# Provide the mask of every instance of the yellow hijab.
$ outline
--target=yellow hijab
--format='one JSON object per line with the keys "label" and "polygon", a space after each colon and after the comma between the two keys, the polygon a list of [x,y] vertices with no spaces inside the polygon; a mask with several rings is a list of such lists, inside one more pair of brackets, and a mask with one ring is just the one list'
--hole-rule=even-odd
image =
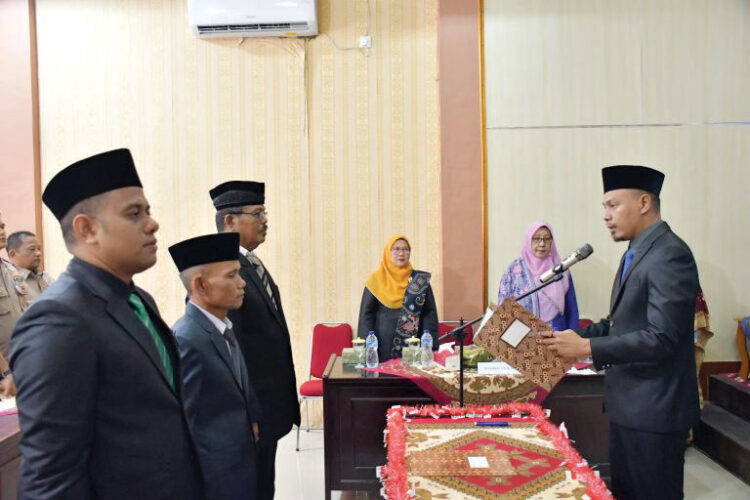
{"label": "yellow hijab", "polygon": [[397,240],[404,239],[411,249],[411,245],[406,237],[402,235],[395,235],[389,239],[384,249],[382,254],[380,267],[373,272],[366,281],[366,286],[375,297],[385,306],[392,309],[400,309],[402,306],[406,290],[413,268],[410,262],[404,267],[399,267],[394,264],[391,259],[391,249]]}

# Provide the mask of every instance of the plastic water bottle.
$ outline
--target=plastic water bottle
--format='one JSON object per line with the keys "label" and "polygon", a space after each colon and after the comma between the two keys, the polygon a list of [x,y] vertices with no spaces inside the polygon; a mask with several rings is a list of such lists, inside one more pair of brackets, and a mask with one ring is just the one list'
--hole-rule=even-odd
{"label": "plastic water bottle", "polygon": [[366,366],[369,368],[375,368],[379,365],[378,350],[378,341],[374,331],[369,331],[366,340]]}
{"label": "plastic water bottle", "polygon": [[421,338],[421,362],[422,366],[429,366],[433,365],[434,357],[432,349],[433,344],[433,340],[431,335],[427,329],[425,329]]}

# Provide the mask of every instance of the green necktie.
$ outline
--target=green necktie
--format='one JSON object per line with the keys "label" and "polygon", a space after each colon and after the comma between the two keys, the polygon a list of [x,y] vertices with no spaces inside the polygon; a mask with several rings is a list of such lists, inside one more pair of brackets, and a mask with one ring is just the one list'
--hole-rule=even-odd
{"label": "green necktie", "polygon": [[145,325],[151,335],[165,370],[167,378],[173,389],[175,390],[173,369],[171,360],[164,343],[149,315],[144,304],[139,296],[135,293],[131,293],[128,298],[128,302],[133,308],[135,314],[141,322]]}

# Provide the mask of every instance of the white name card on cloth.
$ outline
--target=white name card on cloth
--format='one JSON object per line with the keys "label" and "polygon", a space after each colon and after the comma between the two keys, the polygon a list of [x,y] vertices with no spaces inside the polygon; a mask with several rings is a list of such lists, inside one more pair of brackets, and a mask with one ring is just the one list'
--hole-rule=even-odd
{"label": "white name card on cloth", "polygon": [[522,374],[507,363],[499,361],[493,362],[481,362],[477,363],[477,373],[480,375],[518,375]]}
{"label": "white name card on cloth", "polygon": [[472,468],[489,468],[490,466],[488,461],[486,457],[482,456],[469,456],[468,458],[469,466]]}

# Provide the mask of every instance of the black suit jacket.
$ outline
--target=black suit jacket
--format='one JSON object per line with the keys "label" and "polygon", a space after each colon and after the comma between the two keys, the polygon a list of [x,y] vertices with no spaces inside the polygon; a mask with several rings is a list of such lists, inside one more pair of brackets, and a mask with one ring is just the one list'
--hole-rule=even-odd
{"label": "black suit jacket", "polygon": [[695,300],[698,288],[698,275],[696,265],[689,247],[664,223],[660,223],[638,246],[638,250],[624,279],[620,283],[621,262],[612,291],[610,313],[608,317],[579,331],[581,335],[591,339],[592,357],[597,368],[607,368],[606,375],[605,408],[611,420],[619,425],[635,429],[657,432],[684,432],[697,422],[699,414],[697,380],[695,372],[693,338]]}
{"label": "black suit jacket", "polygon": [[261,429],[261,443],[278,440],[289,432],[293,425],[299,425],[300,419],[299,403],[289,333],[283,311],[279,290],[269,273],[268,275],[277,309],[266,292],[254,267],[241,253],[239,259],[241,265],[240,274],[246,283],[244,300],[241,308],[229,313],[238,342],[244,355],[249,375],[262,409]]}
{"label": "black suit jacket", "polygon": [[187,303],[185,315],[176,322],[173,328],[179,345],[184,386],[184,398],[186,411],[203,472],[204,486],[207,498],[212,500],[253,498],[256,490],[254,439],[252,433],[252,423],[260,421],[261,412],[243,360],[239,380],[235,375],[229,351],[223,336],[210,320],[192,303]]}
{"label": "black suit jacket", "polygon": [[[127,286],[109,273],[75,258],[64,274],[23,315],[13,332],[10,361],[16,382],[21,434],[20,448],[22,459],[18,499],[140,499],[203,499],[200,483],[200,474],[181,401],[177,346],[169,329],[161,320],[152,298],[143,290]],[[128,304],[127,297],[133,290],[141,297],[161,335],[175,369],[176,391],[169,385],[152,337]]]}

